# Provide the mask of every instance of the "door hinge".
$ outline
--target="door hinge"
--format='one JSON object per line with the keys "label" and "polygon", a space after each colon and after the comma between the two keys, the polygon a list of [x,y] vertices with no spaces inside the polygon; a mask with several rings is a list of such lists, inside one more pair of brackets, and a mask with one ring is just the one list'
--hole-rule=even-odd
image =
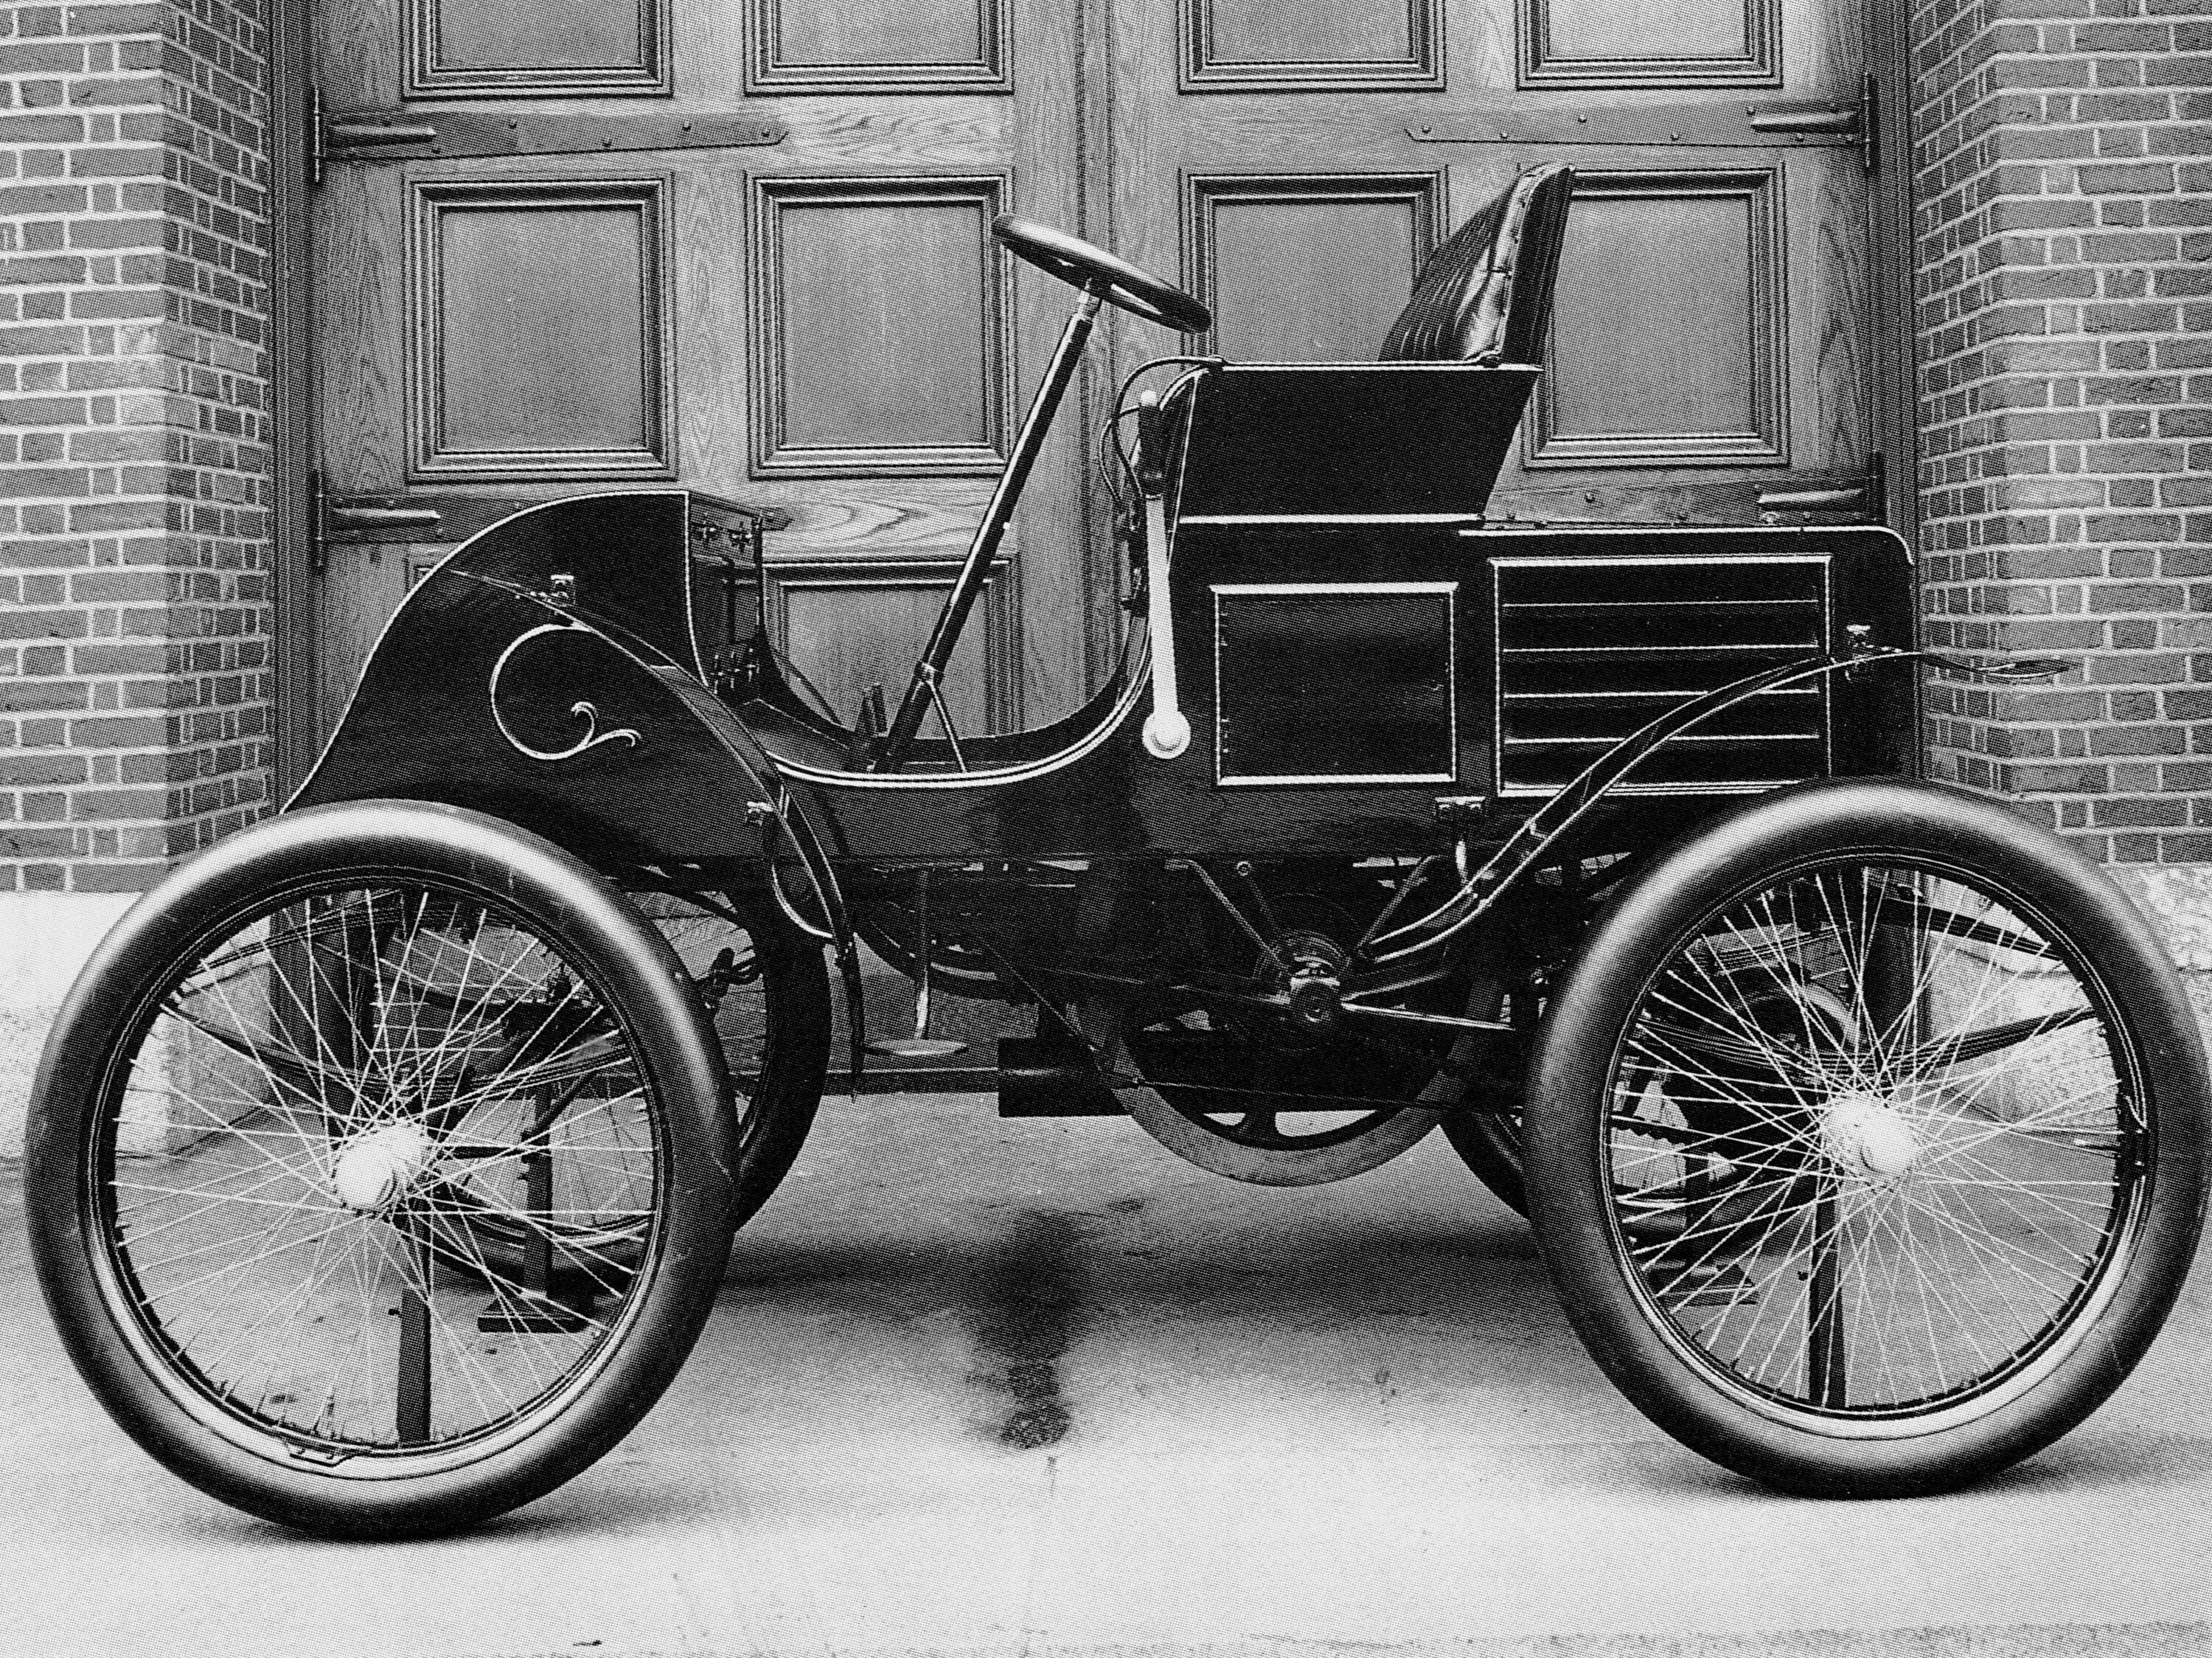
{"label": "door hinge", "polygon": [[1774,150],[1784,147],[1850,147],[1865,145],[1872,77],[1869,76],[1856,101],[1776,101],[1740,104],[1718,100],[1693,105],[1612,105],[1474,113],[1466,123],[1448,126],[1424,123],[1404,129],[1416,143],[1511,144],[1547,148],[1584,146]]}
{"label": "door hinge", "polygon": [[781,125],[724,113],[683,114],[665,111],[590,114],[530,111],[515,114],[469,110],[394,108],[329,111],[319,88],[309,88],[308,180],[319,185],[332,163],[367,164],[409,159],[647,152],[770,146],[781,143],[787,130]]}
{"label": "door hinge", "polygon": [[[438,506],[333,497],[329,493],[324,474],[318,469],[310,472],[308,487],[312,572],[319,576],[327,571],[331,546],[339,534],[356,539],[430,541],[439,539],[446,515]],[[513,503],[485,503],[495,509],[512,507]]]}
{"label": "door hinge", "polygon": [[1514,144],[1547,148],[1580,146],[1774,149],[1784,146],[1860,148],[1863,169],[1871,173],[1878,164],[1879,92],[1875,76],[1863,75],[1858,97],[1854,101],[1778,100],[1739,105],[1721,100],[1691,105],[1585,105],[1553,109],[1476,112],[1466,124],[1445,127],[1426,123],[1405,129],[1417,143]]}

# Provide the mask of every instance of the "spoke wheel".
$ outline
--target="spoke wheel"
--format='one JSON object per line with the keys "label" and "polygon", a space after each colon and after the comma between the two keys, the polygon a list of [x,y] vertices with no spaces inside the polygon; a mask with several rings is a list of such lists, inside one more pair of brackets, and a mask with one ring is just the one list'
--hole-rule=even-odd
{"label": "spoke wheel", "polygon": [[2081,1420],[2126,1375],[2164,1320],[2192,1253],[2204,1196],[2206,1087],[2195,1025],[2159,944],[2098,870],[1998,808],[1942,789],[1852,783],[1795,790],[1737,814],[1661,861],[1602,922],[1548,1015],[1534,1065],[1528,1151],[1534,1218],[1564,1301],[1595,1356],[1660,1425],[1722,1463],[1789,1490],[1895,1496],[1955,1485],[2036,1450]]}
{"label": "spoke wheel", "polygon": [[175,1472],[246,1511],[336,1536],[401,1535],[453,1529],[533,1498],[586,1466],[630,1428],[671,1380],[712,1306],[733,1224],[734,1122],[695,987],[659,936],[610,885],[545,842],[469,813],[375,802],[277,818],[186,866],[140,905],[102,947],[56,1027],[38,1082],[27,1171],[36,1265],[71,1356],[121,1424]]}

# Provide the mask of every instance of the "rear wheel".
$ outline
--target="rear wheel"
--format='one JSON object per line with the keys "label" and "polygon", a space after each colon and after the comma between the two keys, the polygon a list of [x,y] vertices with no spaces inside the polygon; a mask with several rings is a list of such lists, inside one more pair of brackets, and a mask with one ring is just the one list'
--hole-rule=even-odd
{"label": "rear wheel", "polygon": [[823,948],[777,915],[773,905],[742,893],[705,894],[696,899],[657,893],[640,895],[637,901],[694,980],[728,1075],[739,1147],[736,1168],[736,1219],[741,1226],[775,1193],[804,1144],[823,1095],[831,1041],[831,998]]}
{"label": "rear wheel", "polygon": [[180,870],[131,913],[101,948],[58,1023],[41,1068],[27,1147],[27,1189],[37,1270],[70,1353],[110,1411],[152,1454],[203,1490],[252,1513],[327,1534],[386,1537],[452,1529],[531,1500],[590,1465],[635,1423],[671,1380],[710,1310],[732,1232],[738,1137],[694,985],[657,932],[605,881],[544,841],[471,813],[379,802],[299,814],[262,824]]}
{"label": "rear wheel", "polygon": [[2103,877],[2060,843],[1989,803],[1928,786],[1850,782],[1794,789],[1735,814],[1662,858],[1601,922],[1547,1013],[1532,1075],[1527,1155],[1538,1234],[1567,1310],[1590,1350],[1631,1399],[1664,1429],[1719,1462],[1784,1489],[1834,1495],[1902,1496],[1957,1485],[2041,1448],[2082,1419],[2126,1376],[2162,1323],[2190,1262],[2203,1205],[2208,1106],[2200,1042],[2175,976],[2155,937]]}
{"label": "rear wheel", "polygon": [[[1487,1031],[1462,1033],[1449,1056],[1453,1070],[1438,1079],[1444,1083],[1454,1075],[1465,1078],[1453,1094],[1465,1107],[1442,1118],[1443,1135],[1462,1161],[1495,1197],[1519,1215],[1528,1214],[1522,1143],[1523,1082],[1518,1074],[1525,1051],[1518,1039],[1508,1044]],[[1522,1032],[1532,1031],[1535,1023],[1536,997],[1528,986],[1509,995],[1497,978],[1477,978],[1466,1009],[1468,1018],[1507,1020]]]}

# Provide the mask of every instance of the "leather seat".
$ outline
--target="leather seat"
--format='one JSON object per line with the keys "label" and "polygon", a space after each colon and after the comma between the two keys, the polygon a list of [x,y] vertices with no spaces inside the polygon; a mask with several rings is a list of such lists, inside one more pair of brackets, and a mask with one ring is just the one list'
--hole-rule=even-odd
{"label": "leather seat", "polygon": [[1466,222],[1425,264],[1407,305],[1385,338],[1381,360],[1538,364],[1541,357],[1573,179],[1571,168],[1556,163],[1526,168],[1504,191]]}

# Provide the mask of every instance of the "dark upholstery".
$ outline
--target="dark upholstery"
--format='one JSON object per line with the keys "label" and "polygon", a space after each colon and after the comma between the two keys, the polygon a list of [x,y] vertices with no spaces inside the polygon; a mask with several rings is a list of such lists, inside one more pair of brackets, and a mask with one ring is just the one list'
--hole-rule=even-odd
{"label": "dark upholstery", "polygon": [[1466,222],[1425,264],[1407,305],[1390,330],[1380,353],[1383,361],[1454,361],[1484,364],[1540,363],[1573,181],[1572,169],[1561,163],[1525,169],[1507,189]]}

